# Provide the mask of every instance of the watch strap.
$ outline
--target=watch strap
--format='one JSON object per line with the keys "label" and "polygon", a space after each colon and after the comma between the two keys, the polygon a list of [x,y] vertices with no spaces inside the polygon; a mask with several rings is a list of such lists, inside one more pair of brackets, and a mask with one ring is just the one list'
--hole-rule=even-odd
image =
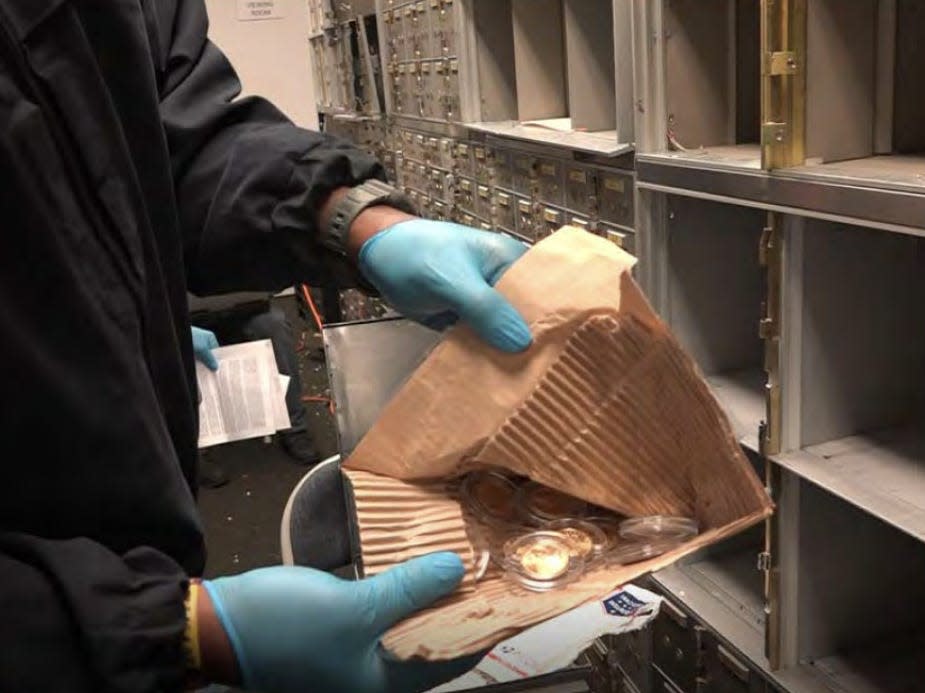
{"label": "watch strap", "polygon": [[347,194],[337,202],[326,227],[321,229],[319,241],[323,247],[341,257],[346,257],[348,253],[347,241],[351,226],[358,215],[369,207],[381,205],[392,207],[410,214],[417,214],[417,210],[408,198],[394,187],[376,179],[370,179],[348,190]]}

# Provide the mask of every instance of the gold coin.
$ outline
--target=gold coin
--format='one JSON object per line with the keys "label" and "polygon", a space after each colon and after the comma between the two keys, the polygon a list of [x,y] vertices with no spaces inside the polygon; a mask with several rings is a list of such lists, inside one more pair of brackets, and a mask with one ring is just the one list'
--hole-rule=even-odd
{"label": "gold coin", "polygon": [[478,479],[473,489],[473,495],[477,502],[492,516],[507,520],[513,519],[515,512],[515,507],[513,503],[514,490],[510,483],[496,477],[487,475]]}
{"label": "gold coin", "polygon": [[583,501],[546,487],[536,485],[530,491],[528,503],[531,509],[536,513],[545,517],[559,517],[581,515],[586,505]]}
{"label": "gold coin", "polygon": [[556,530],[565,535],[572,547],[572,555],[583,558],[587,557],[591,553],[594,548],[594,543],[592,537],[586,532],[574,527],[563,527]]}
{"label": "gold coin", "polygon": [[566,572],[569,566],[570,554],[561,542],[546,538],[539,538],[534,541],[518,548],[516,556],[525,575],[531,578],[542,580],[553,580]]}

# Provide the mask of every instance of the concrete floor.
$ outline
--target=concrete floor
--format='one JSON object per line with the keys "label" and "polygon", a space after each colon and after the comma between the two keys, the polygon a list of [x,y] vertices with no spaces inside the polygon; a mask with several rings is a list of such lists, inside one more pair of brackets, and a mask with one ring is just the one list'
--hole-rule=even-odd
{"label": "concrete floor", "polygon": [[[231,481],[222,488],[201,490],[199,504],[205,527],[208,552],[206,577],[231,574],[280,563],[279,529],[283,509],[290,493],[307,469],[292,462],[276,441],[250,440],[210,448],[205,454],[225,467]],[[319,355],[321,341],[316,328],[299,317],[294,297],[275,300],[285,311],[303,347],[299,354],[303,390],[307,395],[328,396],[327,374]],[[324,403],[305,403],[309,429],[323,458],[337,453],[336,434],[332,417]]]}

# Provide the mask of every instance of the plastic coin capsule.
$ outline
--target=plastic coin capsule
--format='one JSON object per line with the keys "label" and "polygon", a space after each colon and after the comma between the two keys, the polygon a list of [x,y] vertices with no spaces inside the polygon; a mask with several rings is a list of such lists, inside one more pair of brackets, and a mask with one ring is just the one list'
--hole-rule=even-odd
{"label": "plastic coin capsule", "polygon": [[660,539],[649,542],[643,542],[627,541],[620,544],[606,554],[603,559],[608,565],[627,565],[655,558],[681,545],[682,542],[672,539]]}
{"label": "plastic coin capsule", "polygon": [[476,518],[483,522],[490,524],[499,524],[514,523],[518,518],[516,499],[517,493],[517,487],[513,480],[498,472],[492,471],[476,471],[467,475],[463,481],[460,492],[463,502]]}
{"label": "plastic coin capsule", "polygon": [[580,557],[575,555],[573,544],[562,533],[544,530],[530,533],[510,539],[504,546],[504,559],[503,564],[508,578],[531,590],[542,591],[557,588],[575,579],[583,572],[584,562]]}
{"label": "plastic coin capsule", "polygon": [[587,514],[587,504],[579,499],[562,493],[534,482],[530,482],[520,487],[518,497],[518,506],[523,517],[530,522],[541,525],[553,520],[581,517]]}
{"label": "plastic coin capsule", "polygon": [[490,563],[491,554],[488,548],[483,548],[478,553],[475,565],[475,575],[474,577],[476,582],[480,581],[486,574]]}
{"label": "plastic coin capsule", "polygon": [[580,557],[587,562],[600,556],[610,547],[611,543],[607,535],[602,529],[591,522],[575,518],[550,521],[544,528],[563,534],[572,545],[572,555]]}
{"label": "plastic coin capsule", "polygon": [[692,538],[698,534],[698,526],[695,520],[689,518],[659,515],[634,518],[623,521],[620,525],[620,536],[624,539],[643,543],[661,540],[672,540],[678,543],[682,543]]}
{"label": "plastic coin capsule", "polygon": [[599,515],[595,515],[584,519],[591,523],[603,531],[607,538],[609,547],[612,548],[621,543],[620,530],[620,524],[623,519],[616,516]]}

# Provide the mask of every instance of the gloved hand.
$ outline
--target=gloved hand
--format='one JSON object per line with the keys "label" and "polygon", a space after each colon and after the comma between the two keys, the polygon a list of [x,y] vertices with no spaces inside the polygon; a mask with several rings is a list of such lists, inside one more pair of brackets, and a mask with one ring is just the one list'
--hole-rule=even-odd
{"label": "gloved hand", "polygon": [[509,352],[523,351],[533,340],[525,321],[507,300],[492,288],[506,269],[526,251],[524,244],[504,235],[481,231],[453,223],[415,219],[394,224],[366,241],[359,251],[359,266],[362,273],[399,312],[428,326],[441,329],[461,318],[492,345]]}
{"label": "gloved hand", "polygon": [[196,359],[202,363],[212,371],[217,371],[219,367],[218,362],[211,350],[219,346],[218,340],[213,332],[193,326],[191,327],[193,348]]}
{"label": "gloved hand", "polygon": [[456,553],[437,553],[414,559],[374,577],[352,583],[323,572],[301,567],[271,567],[203,583],[235,652],[245,687],[266,693],[325,693],[336,691],[355,693],[410,693],[427,690],[464,673],[477,664],[482,655],[447,662],[395,661],[378,645],[381,635],[397,622],[455,590],[465,571]]}

